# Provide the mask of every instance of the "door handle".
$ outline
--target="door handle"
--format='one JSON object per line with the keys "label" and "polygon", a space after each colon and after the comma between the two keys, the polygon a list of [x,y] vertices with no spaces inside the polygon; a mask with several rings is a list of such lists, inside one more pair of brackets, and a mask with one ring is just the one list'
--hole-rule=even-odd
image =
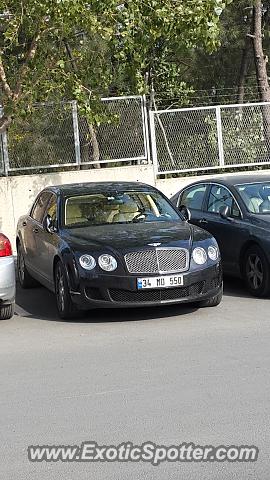
{"label": "door handle", "polygon": [[34,234],[35,233],[39,233],[39,229],[36,227],[34,228],[33,229]]}
{"label": "door handle", "polygon": [[200,224],[204,224],[204,225],[208,224],[208,221],[204,218],[199,221]]}

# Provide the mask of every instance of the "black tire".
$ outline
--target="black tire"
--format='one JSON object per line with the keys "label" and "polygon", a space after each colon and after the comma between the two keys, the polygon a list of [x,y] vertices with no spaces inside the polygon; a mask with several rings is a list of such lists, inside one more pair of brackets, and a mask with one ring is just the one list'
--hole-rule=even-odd
{"label": "black tire", "polygon": [[221,303],[223,295],[223,288],[218,294],[213,297],[210,298],[206,300],[202,301],[199,303],[199,307],[215,307],[219,305]]}
{"label": "black tire", "polygon": [[266,297],[269,293],[270,287],[270,283],[269,264],[267,260],[266,256],[263,250],[259,246],[255,245],[249,248],[245,253],[243,261],[242,270],[244,280],[247,288],[252,295],[258,297]]}
{"label": "black tire", "polygon": [[68,282],[66,273],[64,267],[60,261],[58,261],[55,267],[54,277],[55,281],[55,291],[56,299],[58,314],[61,319],[68,319],[77,317],[78,312],[75,306],[72,301],[69,290]]}
{"label": "black tire", "polygon": [[0,307],[0,320],[5,320],[10,319],[13,317],[14,313],[14,304],[8,304],[10,305],[5,305]]}
{"label": "black tire", "polygon": [[38,285],[38,283],[29,273],[25,264],[25,261],[21,245],[22,244],[18,243],[17,248],[17,266],[18,276],[19,282],[22,288],[25,289],[32,288]]}

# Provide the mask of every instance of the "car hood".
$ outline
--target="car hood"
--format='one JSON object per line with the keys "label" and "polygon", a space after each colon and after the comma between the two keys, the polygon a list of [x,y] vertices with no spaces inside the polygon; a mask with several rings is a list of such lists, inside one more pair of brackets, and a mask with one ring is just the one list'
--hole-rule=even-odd
{"label": "car hood", "polygon": [[177,221],[173,222],[169,222],[159,222],[128,224],[114,224],[102,226],[95,226],[67,229],[63,232],[69,244],[75,248],[103,248],[105,247],[123,251],[136,248],[141,248],[151,244],[162,244],[150,246],[168,246],[173,247],[182,246],[189,249],[193,240],[204,240],[210,236],[207,232],[182,221]]}
{"label": "car hood", "polygon": [[252,217],[253,224],[259,227],[270,229],[270,214],[259,215],[253,214]]}

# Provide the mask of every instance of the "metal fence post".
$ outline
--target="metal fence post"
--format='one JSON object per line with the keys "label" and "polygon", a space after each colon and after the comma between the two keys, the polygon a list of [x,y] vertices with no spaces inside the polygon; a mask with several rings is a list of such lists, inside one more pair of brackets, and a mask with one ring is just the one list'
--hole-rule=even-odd
{"label": "metal fence post", "polygon": [[221,167],[224,167],[224,153],[223,134],[222,129],[221,112],[221,108],[220,106],[216,106],[216,113],[217,131],[218,143],[219,159],[219,163]]}
{"label": "metal fence post", "polygon": [[7,177],[9,172],[10,167],[9,164],[8,145],[7,133],[5,130],[2,134],[2,149],[3,161],[4,173]]}
{"label": "metal fence post", "polygon": [[150,110],[149,112],[150,132],[151,144],[152,156],[154,173],[156,178],[157,178],[159,168],[158,166],[157,147],[156,141],[155,122],[155,117],[154,119],[155,112]]}
{"label": "metal fence post", "polygon": [[145,151],[147,159],[147,164],[150,164],[150,148],[149,129],[149,121],[147,108],[147,104],[146,95],[143,95],[142,98],[143,119],[144,131],[144,137]]}
{"label": "metal fence post", "polygon": [[78,114],[77,103],[76,101],[72,101],[72,114],[73,122],[74,140],[75,150],[76,164],[79,165],[81,164],[81,160],[80,141],[80,135],[79,131]]}

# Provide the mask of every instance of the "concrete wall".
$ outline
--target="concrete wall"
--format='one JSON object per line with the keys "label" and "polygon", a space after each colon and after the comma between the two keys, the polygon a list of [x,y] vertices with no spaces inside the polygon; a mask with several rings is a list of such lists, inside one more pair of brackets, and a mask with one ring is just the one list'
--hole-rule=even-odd
{"label": "concrete wall", "polygon": [[[11,239],[14,249],[15,243],[15,234],[17,221],[20,216],[28,212],[35,198],[40,191],[47,186],[69,183],[106,181],[140,181],[157,187],[169,197],[182,188],[180,187],[190,184],[199,177],[190,177],[175,178],[164,180],[156,180],[152,166],[130,166],[125,167],[63,172],[33,175],[6,177],[0,177],[0,231],[6,234]],[[210,175],[198,178],[209,178]],[[263,173],[270,173],[270,171],[264,171]],[[249,172],[251,176],[253,172]]]}

